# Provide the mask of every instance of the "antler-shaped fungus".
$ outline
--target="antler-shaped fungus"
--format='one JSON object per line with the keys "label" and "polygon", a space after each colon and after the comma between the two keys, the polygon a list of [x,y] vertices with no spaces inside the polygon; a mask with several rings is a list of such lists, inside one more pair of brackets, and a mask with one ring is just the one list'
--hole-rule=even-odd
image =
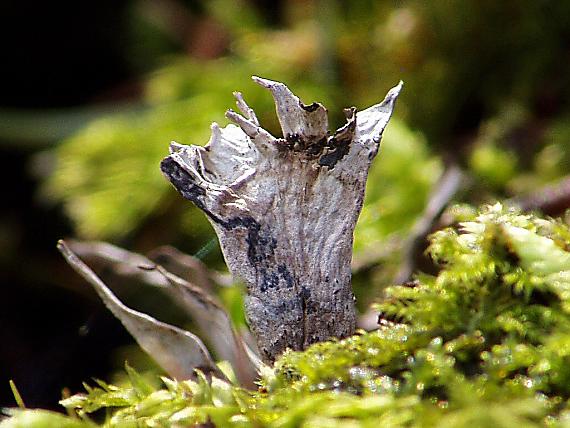
{"label": "antler-shaped fungus", "polygon": [[330,136],[326,108],[317,102],[306,106],[282,83],[254,77],[254,81],[272,92],[284,138],[276,138],[261,127],[254,112],[246,103],[240,93],[234,93],[241,114],[229,110],[225,116],[235,123],[221,128],[214,122],[210,141],[205,147],[171,144],[171,154],[162,161],[161,170],[182,196],[190,200],[206,213],[219,238],[226,261],[233,275],[244,281],[247,287],[246,312],[248,322],[265,361],[272,361],[287,348],[302,350],[311,344],[333,337],[344,337],[354,333],[356,317],[351,282],[351,260],[354,228],[362,206],[369,167],[378,150],[381,137],[392,113],[402,83],[390,90],[383,102],[357,113],[355,108],[345,110],[348,122]]}

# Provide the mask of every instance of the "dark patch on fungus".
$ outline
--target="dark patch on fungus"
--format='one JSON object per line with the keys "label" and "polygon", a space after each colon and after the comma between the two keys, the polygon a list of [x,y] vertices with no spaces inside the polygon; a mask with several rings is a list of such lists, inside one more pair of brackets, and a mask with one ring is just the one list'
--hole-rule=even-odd
{"label": "dark patch on fungus", "polygon": [[350,115],[348,119],[348,123],[340,129],[336,131],[334,135],[330,137],[326,145],[329,149],[328,152],[321,156],[318,162],[319,165],[328,167],[329,169],[333,169],[340,160],[349,153],[350,148],[356,127],[355,113],[356,109],[352,107],[349,111]]}
{"label": "dark patch on fungus", "polygon": [[278,271],[281,275],[286,284],[287,288],[292,288],[294,285],[294,280],[293,276],[285,265],[282,264],[278,266]]}
{"label": "dark patch on fungus", "polygon": [[[298,322],[302,320],[302,318],[296,316],[302,313],[302,303],[299,296],[293,296],[291,297],[284,297],[277,302],[279,303],[273,303],[276,301],[270,301],[264,302],[263,319],[265,320],[277,317],[284,318],[281,316],[285,315],[290,318],[294,322]],[[295,337],[300,337],[302,331],[290,331]]]}
{"label": "dark patch on fungus", "polygon": [[301,301],[301,306],[304,314],[311,313],[309,312],[308,312],[310,305],[311,307],[310,301],[311,293],[309,289],[307,287],[303,286],[299,294],[299,297]]}
{"label": "dark patch on fungus", "polygon": [[285,140],[291,145],[302,142],[300,135],[296,133],[291,133],[293,134],[288,134],[285,136]]}
{"label": "dark patch on fungus", "polygon": [[318,143],[313,143],[315,144],[311,144],[307,147],[306,151],[309,156],[315,156],[320,154],[322,150],[323,146]]}
{"label": "dark patch on fungus", "polygon": [[299,102],[300,107],[304,110],[308,112],[313,112],[319,108],[320,104],[316,102],[311,103],[313,104],[307,105],[306,105],[301,102]]}
{"label": "dark patch on fungus", "polygon": [[350,144],[344,144],[340,145],[337,145],[335,149],[325,154],[320,157],[318,162],[320,166],[325,166],[329,168],[329,169],[333,169],[338,162],[345,156],[348,154],[350,148]]}
{"label": "dark patch on fungus", "polygon": [[199,208],[204,209],[202,198],[206,193],[206,191],[196,184],[192,176],[186,171],[173,159],[169,156],[162,160],[160,167],[163,173],[183,197],[195,203]]}
{"label": "dark patch on fungus", "polygon": [[274,272],[268,272],[264,270],[262,273],[262,281],[260,287],[260,291],[264,292],[271,288],[279,289],[279,279],[278,275]]}

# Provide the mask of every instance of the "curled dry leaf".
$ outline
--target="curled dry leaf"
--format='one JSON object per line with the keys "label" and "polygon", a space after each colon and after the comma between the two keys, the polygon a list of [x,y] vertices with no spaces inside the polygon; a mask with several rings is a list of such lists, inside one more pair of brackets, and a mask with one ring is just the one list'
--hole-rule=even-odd
{"label": "curled dry leaf", "polygon": [[171,154],[162,161],[160,168],[177,190],[206,213],[219,238],[226,261],[232,273],[245,282],[247,289],[245,303],[248,322],[265,361],[271,362],[287,348],[301,350],[314,343],[333,337],[346,337],[354,332],[356,319],[351,282],[351,266],[353,231],[362,206],[367,175],[372,160],[377,154],[382,133],[391,115],[402,84],[389,91],[383,102],[357,113],[355,108],[346,110],[347,123],[331,135],[328,130],[327,110],[320,104],[305,105],[282,83],[254,77],[256,82],[270,91],[275,101],[278,118],[283,132],[283,138],[277,138],[261,127],[255,114],[239,93],[235,94],[240,114],[230,110],[225,115],[236,124],[221,128],[214,122],[210,141],[205,147],[171,144]]}
{"label": "curled dry leaf", "polygon": [[91,284],[108,309],[118,318],[141,347],[171,376],[178,379],[187,379],[195,377],[195,369],[199,369],[203,372],[225,379],[225,377],[217,367],[206,348],[200,339],[191,333],[159,321],[147,315],[127,307],[114,295],[102,281],[70,248],[62,239],[58,244],[58,248],[72,268]]}
{"label": "curled dry leaf", "polygon": [[245,386],[253,386],[253,382],[257,375],[258,362],[256,358],[252,358],[240,336],[234,329],[228,314],[215,297],[209,294],[206,290],[191,283],[167,271],[141,254],[130,252],[107,243],[70,241],[67,246],[84,258],[113,269],[114,273],[123,278],[135,278],[145,284],[159,288],[170,296],[174,302],[182,307],[198,326],[202,337],[212,348],[219,359],[229,361],[233,368],[240,383]]}
{"label": "curled dry leaf", "polygon": [[184,253],[171,246],[164,245],[154,249],[147,254],[147,257],[163,267],[169,272],[191,283],[195,284],[204,290],[211,291],[215,286],[230,287],[234,285],[231,275],[210,269],[199,259],[193,256]]}
{"label": "curled dry leaf", "polygon": [[257,374],[258,363],[256,359],[252,358],[248,348],[234,329],[229,316],[223,307],[212,297],[199,288],[157,266],[156,269],[169,281],[174,299],[179,300],[197,324],[202,334],[212,346],[219,358],[230,362],[241,384],[252,387]]}
{"label": "curled dry leaf", "polygon": [[169,288],[169,281],[159,272],[152,269],[141,269],[141,267],[154,267],[155,263],[143,255],[129,251],[106,242],[94,241],[80,241],[69,239],[64,242],[74,253],[94,267],[96,271],[99,269],[111,270],[112,274],[124,279],[133,279],[142,283],[148,284],[158,288]]}

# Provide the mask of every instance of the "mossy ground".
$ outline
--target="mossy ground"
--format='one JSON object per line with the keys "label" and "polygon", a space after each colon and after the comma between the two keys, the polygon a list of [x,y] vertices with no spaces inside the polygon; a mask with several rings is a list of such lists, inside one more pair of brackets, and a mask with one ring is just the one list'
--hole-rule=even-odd
{"label": "mossy ground", "polygon": [[103,425],[111,427],[166,426],[183,426],[212,423],[216,426],[327,427],[426,426],[481,427],[570,426],[568,403],[570,393],[570,228],[560,221],[525,215],[496,205],[484,208],[469,221],[433,234],[428,252],[440,269],[436,276],[419,274],[413,282],[388,288],[383,299],[376,304],[381,328],[372,332],[362,332],[344,340],[317,344],[303,352],[287,352],[271,367],[264,367],[258,391],[249,391],[216,379],[209,382],[201,374],[196,381],[174,381],[163,377],[161,386],[154,385],[127,366],[128,382],[119,387],[99,381],[97,386],[62,401],[70,417],[39,410],[13,410],[13,417],[0,423],[1,427],[57,426],[82,427]]}

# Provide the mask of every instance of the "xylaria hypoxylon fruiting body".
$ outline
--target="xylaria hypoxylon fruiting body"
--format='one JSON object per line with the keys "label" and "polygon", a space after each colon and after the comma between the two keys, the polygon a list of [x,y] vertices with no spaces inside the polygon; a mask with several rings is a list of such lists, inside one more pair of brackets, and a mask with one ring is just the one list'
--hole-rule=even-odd
{"label": "xylaria hypoxylon fruiting body", "polygon": [[248,322],[264,360],[272,361],[287,348],[302,350],[311,344],[333,337],[346,337],[354,332],[356,319],[351,282],[351,264],[354,227],[361,210],[369,167],[378,150],[381,137],[392,113],[402,83],[390,90],[382,102],[358,113],[355,108],[345,110],[348,122],[331,135],[328,130],[327,110],[320,104],[305,105],[282,83],[254,77],[255,81],[272,92],[284,138],[276,138],[261,127],[254,113],[239,93],[235,94],[240,114],[230,110],[225,116],[235,123],[222,128],[213,123],[210,142],[205,147],[171,144],[171,154],[161,162],[161,170],[182,196],[190,200],[206,213],[219,238],[225,259],[233,275],[245,282],[247,289],[245,306]]}

